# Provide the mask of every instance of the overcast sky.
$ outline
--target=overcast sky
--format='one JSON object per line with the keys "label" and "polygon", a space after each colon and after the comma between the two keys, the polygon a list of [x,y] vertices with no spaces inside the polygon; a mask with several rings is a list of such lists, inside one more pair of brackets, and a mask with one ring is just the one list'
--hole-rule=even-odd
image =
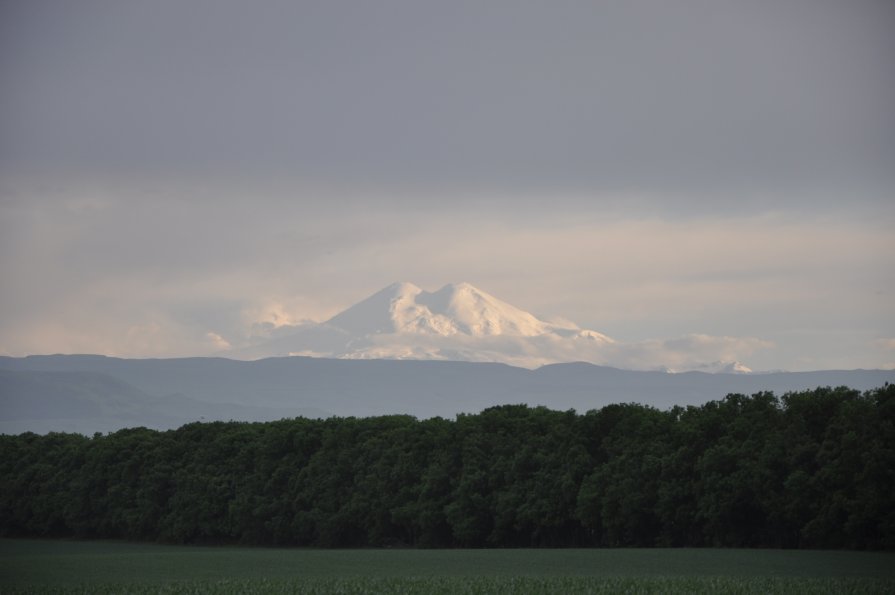
{"label": "overcast sky", "polygon": [[245,340],[260,321],[285,324],[328,317],[394,281],[407,280],[429,290],[463,280],[544,318],[562,317],[630,344],[655,345],[656,366],[664,349],[700,349],[700,358],[739,359],[754,369],[895,368],[895,3],[884,0],[526,2],[522,0],[425,2],[110,0],[6,0],[0,11],[0,353],[94,352],[125,356],[204,355]]}

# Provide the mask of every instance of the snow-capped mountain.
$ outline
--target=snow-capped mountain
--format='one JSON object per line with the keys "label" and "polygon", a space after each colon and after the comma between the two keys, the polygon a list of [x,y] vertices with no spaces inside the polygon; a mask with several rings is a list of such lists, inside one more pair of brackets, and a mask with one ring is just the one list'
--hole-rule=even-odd
{"label": "snow-capped mountain", "polygon": [[582,329],[571,323],[558,324],[544,321],[467,283],[449,284],[434,292],[426,291],[411,283],[402,282],[390,285],[321,324],[307,324],[277,331],[277,336],[259,342],[251,347],[232,352],[227,355],[253,359],[272,356],[303,355],[357,359],[426,359],[499,362],[532,367],[550,363],[580,360],[583,346],[592,351],[597,346],[614,344],[612,339],[596,331]]}
{"label": "snow-capped mountain", "polygon": [[[244,359],[297,355],[349,359],[406,359],[496,362],[530,368],[549,364],[582,361],[600,365],[610,365],[639,369],[654,369],[656,343],[624,344],[594,330],[583,329],[570,322],[559,323],[546,321],[499,299],[467,283],[448,284],[436,291],[426,291],[411,283],[402,282],[390,285],[322,323],[307,323],[296,326],[282,326],[266,336],[259,337],[249,346],[228,351],[222,355]],[[697,370],[712,373],[750,373],[749,369],[738,362],[677,356],[661,368],[669,372]]]}

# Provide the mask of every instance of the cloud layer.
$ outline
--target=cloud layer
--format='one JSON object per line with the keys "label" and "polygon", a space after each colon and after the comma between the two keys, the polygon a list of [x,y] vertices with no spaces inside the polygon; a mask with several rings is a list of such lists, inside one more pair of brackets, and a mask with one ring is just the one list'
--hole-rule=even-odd
{"label": "cloud layer", "polygon": [[[469,189],[687,193],[801,193],[813,200],[836,201],[841,192],[888,193],[892,184],[895,78],[889,63],[895,48],[891,33],[895,10],[885,2],[793,0],[775,3],[721,2],[520,3],[515,1],[431,3],[392,0],[378,3],[265,2],[263,8],[229,0],[131,3],[92,0],[47,11],[40,1],[4,3],[1,54],[6,85],[0,120],[4,169],[160,176],[293,177],[319,183],[348,183],[358,187]],[[716,199],[696,200],[701,209],[717,208]]]}
{"label": "cloud layer", "polygon": [[[3,205],[1,266],[6,280],[0,346],[7,353],[92,351],[134,356],[191,355],[216,352],[224,341],[236,346],[261,328],[323,320],[397,279],[411,279],[429,289],[464,279],[544,319],[563,317],[631,344],[671,355],[675,348],[661,338],[700,334],[722,337],[756,337],[778,345],[746,363],[755,368],[872,367],[885,364],[884,350],[873,341],[894,335],[891,297],[895,284],[889,265],[895,244],[885,222],[825,218],[801,219],[788,214],[718,218],[654,219],[604,214],[600,208],[578,209],[575,215],[544,207],[507,208],[502,201],[481,202],[472,214],[446,201],[417,208],[381,203],[374,209],[306,208],[312,197],[289,201],[270,194],[246,202],[222,192],[207,201],[156,200],[131,188],[128,201],[114,195],[69,192],[67,200],[31,200]],[[727,359],[719,342],[714,355],[703,349],[699,358]],[[687,357],[674,355],[665,365],[682,364]]]}

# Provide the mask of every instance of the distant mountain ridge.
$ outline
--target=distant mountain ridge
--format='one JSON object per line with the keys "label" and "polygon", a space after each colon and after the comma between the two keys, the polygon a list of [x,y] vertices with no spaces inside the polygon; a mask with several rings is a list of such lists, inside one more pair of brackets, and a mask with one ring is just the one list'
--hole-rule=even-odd
{"label": "distant mountain ridge", "polygon": [[126,427],[144,426],[161,429],[172,428],[194,421],[218,420],[267,421],[300,415],[318,417],[324,414],[321,410],[297,407],[281,408],[225,402],[211,403],[189,397],[180,392],[169,394],[150,394],[119,378],[128,374],[93,371],[104,368],[87,365],[57,366],[50,365],[43,369],[0,369],[0,433],[65,431],[87,434],[117,430]]}
{"label": "distant mountain ridge", "polygon": [[586,411],[614,403],[637,402],[661,408],[701,404],[734,393],[750,394],[770,390],[779,394],[825,386],[846,386],[863,391],[895,382],[895,370],[866,370],[755,374],[663,373],[624,370],[584,363],[552,364],[533,370],[501,364],[441,361],[351,360],[293,357],[243,361],[220,358],[126,359],[92,355],[56,355],[19,358],[0,357],[0,433],[64,431],[95,432],[142,425],[159,429],[172,428],[191,421],[235,420],[260,421],[299,416],[311,417],[407,414],[422,418],[478,412],[487,407],[503,404],[543,405],[552,409]]}

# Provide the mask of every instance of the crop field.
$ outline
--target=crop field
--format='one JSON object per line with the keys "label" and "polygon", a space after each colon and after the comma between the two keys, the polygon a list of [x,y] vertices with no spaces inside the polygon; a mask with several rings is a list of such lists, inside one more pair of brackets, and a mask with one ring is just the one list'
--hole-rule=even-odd
{"label": "crop field", "polygon": [[174,546],[104,541],[0,540],[0,593],[11,593],[508,593],[895,593],[895,554],[874,552],[712,549],[574,549],[426,550],[392,549],[341,550]]}

